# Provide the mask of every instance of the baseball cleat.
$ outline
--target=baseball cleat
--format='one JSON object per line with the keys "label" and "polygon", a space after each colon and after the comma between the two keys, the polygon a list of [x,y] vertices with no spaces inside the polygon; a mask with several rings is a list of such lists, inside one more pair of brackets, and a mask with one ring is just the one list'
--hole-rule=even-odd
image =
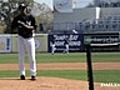
{"label": "baseball cleat", "polygon": [[32,81],[36,80],[36,76],[31,76],[31,80],[34,80]]}
{"label": "baseball cleat", "polygon": [[21,80],[25,80],[25,76],[23,75],[21,75],[20,78]]}

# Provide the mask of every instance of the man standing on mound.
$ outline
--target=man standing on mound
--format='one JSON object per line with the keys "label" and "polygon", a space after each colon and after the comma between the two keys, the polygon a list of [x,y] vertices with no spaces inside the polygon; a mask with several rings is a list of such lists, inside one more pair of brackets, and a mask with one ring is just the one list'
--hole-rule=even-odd
{"label": "man standing on mound", "polygon": [[20,14],[14,18],[14,19],[11,26],[12,29],[17,29],[18,31],[18,44],[19,60],[20,75],[20,79],[23,80],[25,80],[25,69],[24,64],[25,52],[25,48],[26,48],[28,55],[30,64],[31,80],[36,80],[36,67],[35,52],[35,48],[34,31],[36,28],[36,26],[37,28],[35,19],[30,13],[31,9],[30,6],[24,5],[26,4],[21,4],[18,9],[19,9]]}

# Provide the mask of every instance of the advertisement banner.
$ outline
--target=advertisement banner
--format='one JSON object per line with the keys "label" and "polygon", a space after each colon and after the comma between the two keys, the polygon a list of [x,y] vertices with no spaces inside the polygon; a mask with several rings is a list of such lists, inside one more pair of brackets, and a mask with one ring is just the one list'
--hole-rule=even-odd
{"label": "advertisement banner", "polygon": [[69,13],[73,12],[73,7],[72,9],[73,5],[73,1],[71,0],[54,0],[54,11],[62,13]]}
{"label": "advertisement banner", "polygon": [[0,35],[0,53],[12,52],[11,51],[11,39],[10,35]]}
{"label": "advertisement banner", "polygon": [[[91,44],[89,43],[94,44],[110,44],[119,42],[119,33],[106,33],[100,34],[102,33],[98,33],[96,34],[85,34],[84,37],[84,44]],[[118,46],[108,47],[99,47],[99,46],[95,48],[94,48],[91,50],[98,51],[115,51],[119,50],[119,44]]]}
{"label": "advertisement banner", "polygon": [[78,34],[55,34],[53,35],[49,35],[48,38],[48,48],[50,53],[51,51],[51,45],[50,44],[54,36],[55,42],[56,52],[63,52],[65,48],[65,39],[67,38],[69,41],[69,51],[72,52],[78,52],[83,50],[83,35],[81,34],[82,35]]}

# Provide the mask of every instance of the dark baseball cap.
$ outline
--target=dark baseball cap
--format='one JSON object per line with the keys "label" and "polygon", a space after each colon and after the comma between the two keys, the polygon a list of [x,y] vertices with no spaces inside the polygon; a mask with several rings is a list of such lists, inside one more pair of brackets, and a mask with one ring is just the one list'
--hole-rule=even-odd
{"label": "dark baseball cap", "polygon": [[18,10],[23,10],[28,6],[24,4],[20,4],[18,7]]}

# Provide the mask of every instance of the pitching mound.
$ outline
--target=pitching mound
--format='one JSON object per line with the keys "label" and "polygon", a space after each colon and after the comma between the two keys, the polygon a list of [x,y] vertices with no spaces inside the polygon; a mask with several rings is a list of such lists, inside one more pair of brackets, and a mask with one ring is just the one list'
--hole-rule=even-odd
{"label": "pitching mound", "polygon": [[1,79],[0,82],[0,90],[80,90],[81,87],[82,89],[83,90],[87,90],[87,82],[79,81],[64,79],[56,78],[52,78],[42,77],[36,80],[37,81],[32,81],[28,79],[27,80],[11,79]]}
{"label": "pitching mound", "polygon": [[[74,80],[63,79],[59,78],[55,78],[41,77],[42,78],[38,78],[36,81],[32,81],[28,79],[27,80],[11,79],[1,79],[0,82],[0,90],[88,90],[88,83],[84,81]],[[95,84],[95,86],[96,90],[119,90],[119,88],[116,88],[112,87],[114,88],[108,87],[101,87],[100,84]]]}

